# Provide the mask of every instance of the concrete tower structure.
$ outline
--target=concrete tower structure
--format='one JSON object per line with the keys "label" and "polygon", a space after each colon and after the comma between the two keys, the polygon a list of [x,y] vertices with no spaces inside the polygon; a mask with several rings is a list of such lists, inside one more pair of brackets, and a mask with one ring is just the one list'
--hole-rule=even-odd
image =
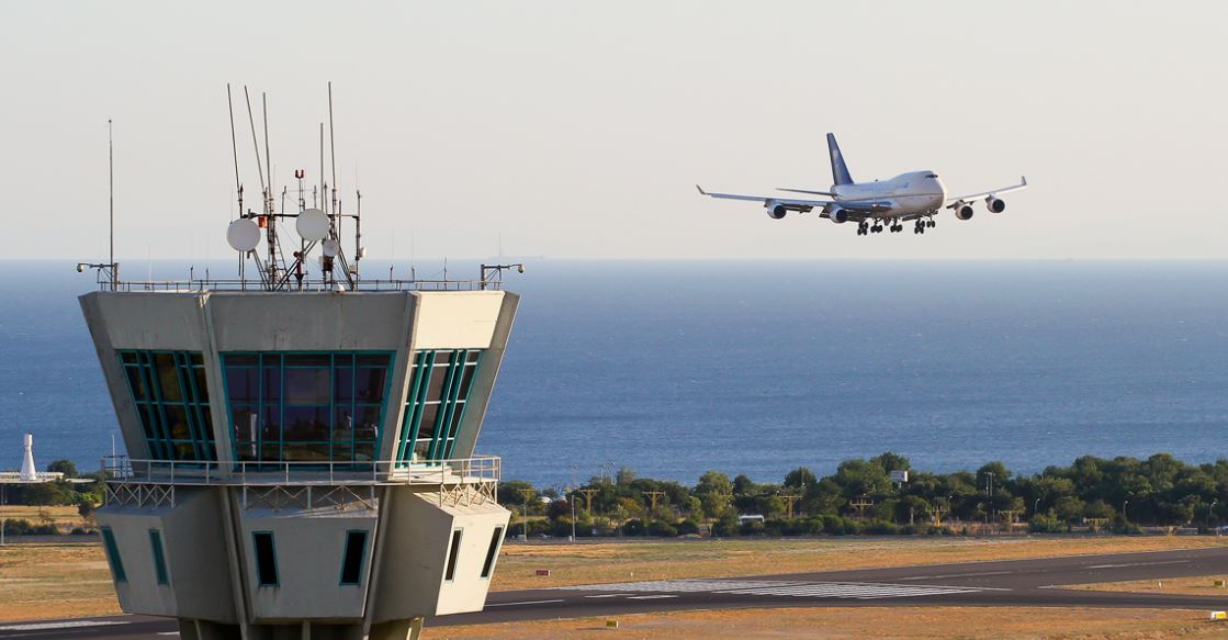
{"label": "concrete tower structure", "polygon": [[[434,282],[362,279],[357,265],[362,256],[359,214],[344,213],[328,184],[317,185],[321,209],[308,208],[303,170],[298,170],[298,208],[278,212],[270,189],[265,188],[262,213],[242,209],[228,232],[228,241],[254,268],[233,281],[119,283],[117,263],[96,265],[102,290],[80,298],[131,462],[107,483],[106,504],[96,512],[120,604],[126,612],[179,618],[182,639],[402,640],[417,636],[424,618],[482,609],[510,516],[496,501],[501,461],[473,454],[517,308],[518,296],[501,290],[498,266],[473,282]],[[355,242],[348,261],[340,237],[343,219]],[[285,241],[280,228],[292,222],[298,232]]]}
{"label": "concrete tower structure", "polygon": [[20,473],[20,481],[31,483],[38,481],[38,475],[37,468],[35,464],[32,451],[33,445],[33,438],[32,434],[26,433],[23,439],[23,461]]}

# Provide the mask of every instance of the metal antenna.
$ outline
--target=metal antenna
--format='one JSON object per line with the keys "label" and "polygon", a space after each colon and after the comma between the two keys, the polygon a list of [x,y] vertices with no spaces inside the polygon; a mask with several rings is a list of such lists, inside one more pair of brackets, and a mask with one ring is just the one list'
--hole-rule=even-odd
{"label": "metal antenna", "polygon": [[267,112],[267,94],[262,91],[262,101],[263,121],[265,144],[265,151],[266,171],[269,181],[268,190],[269,208],[268,213],[273,213],[272,206],[273,181],[274,181],[273,173],[271,169],[271,156],[269,144],[269,132]]}
{"label": "metal antenna", "polygon": [[331,81],[328,84],[329,125],[329,144],[331,160],[332,188],[332,193],[333,209],[335,213],[337,209],[336,196],[338,185],[336,174],[335,149],[335,139],[333,119],[332,90]]}
{"label": "metal antenna", "polygon": [[233,113],[233,107],[231,93],[231,86],[228,82],[227,86],[228,108],[232,138],[232,151],[233,155],[236,184],[236,189],[239,194],[239,215],[242,216],[242,200],[240,176],[239,169],[237,151],[237,143]]}
{"label": "metal antenna", "polygon": [[254,126],[254,117],[251,110],[250,97],[246,85],[244,89],[247,108],[249,115],[249,121],[256,156],[257,166],[261,184],[262,192],[265,192],[264,169],[261,161],[257,135]]}
{"label": "metal antenna", "polygon": [[113,159],[113,124],[111,119],[108,119],[109,164],[109,203],[110,245],[109,262],[111,273],[111,290],[115,292],[116,288],[117,271],[114,256],[114,205],[113,188],[114,182]]}

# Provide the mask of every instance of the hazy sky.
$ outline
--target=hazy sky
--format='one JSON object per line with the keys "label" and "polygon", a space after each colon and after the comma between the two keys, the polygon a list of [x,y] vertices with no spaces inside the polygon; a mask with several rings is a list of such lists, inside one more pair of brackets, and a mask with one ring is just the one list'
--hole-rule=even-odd
{"label": "hazy sky", "polygon": [[[334,81],[339,182],[351,205],[353,187],[362,187],[368,250],[373,257],[466,257],[491,256],[501,234],[505,252],[564,258],[1226,258],[1228,208],[1220,191],[1225,179],[1228,3],[1018,2],[569,2],[322,3],[4,2],[0,62],[6,92],[0,110],[7,257],[100,258],[106,243],[107,118],[115,119],[118,252],[120,259],[227,257],[224,230],[234,213],[234,185],[225,82],[268,93],[276,184],[290,186],[297,167],[318,178],[318,125],[326,116],[326,80]],[[854,178],[870,179],[921,168],[936,169],[953,191],[977,191],[1028,178],[1032,188],[1009,198],[1008,212],[959,223],[947,214],[932,233],[861,236],[812,214],[771,221],[758,205],[702,199],[693,184],[716,190],[758,192],[781,186],[824,189],[832,183],[823,135],[836,131]],[[249,198],[260,191],[244,112],[240,112],[240,160]]]}

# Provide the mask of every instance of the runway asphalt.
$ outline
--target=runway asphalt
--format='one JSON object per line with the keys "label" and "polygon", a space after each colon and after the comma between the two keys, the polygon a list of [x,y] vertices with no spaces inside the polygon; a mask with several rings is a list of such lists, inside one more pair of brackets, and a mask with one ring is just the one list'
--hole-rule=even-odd
{"label": "runway asphalt", "polygon": [[[1058,588],[1070,585],[1141,580],[1162,580],[1185,576],[1228,575],[1228,548],[1205,549],[920,566],[863,570],[711,579],[636,582],[490,593],[484,612],[428,619],[427,626],[489,623],[523,620],[606,616],[681,610],[792,606],[1048,606],[1228,609],[1228,588],[1222,597],[1102,592]],[[39,640],[155,638],[175,637],[177,626],[173,620],[127,615],[68,620],[0,623],[0,639],[18,638]]]}

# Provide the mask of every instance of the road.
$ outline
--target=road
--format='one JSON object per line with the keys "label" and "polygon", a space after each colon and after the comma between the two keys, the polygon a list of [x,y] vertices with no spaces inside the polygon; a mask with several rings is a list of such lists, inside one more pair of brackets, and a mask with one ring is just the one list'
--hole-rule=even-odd
{"label": "road", "polygon": [[[1223,597],[1117,593],[1064,589],[1058,587],[1081,584],[1228,574],[1228,548],[1203,549],[922,566],[730,578],[639,582],[490,593],[484,612],[429,619],[428,627],[543,619],[605,616],[698,609],[800,606],[1048,606],[1228,609],[1228,588]],[[21,638],[29,640],[159,638],[175,635],[176,623],[166,619],[138,616],[114,616],[71,620],[0,623],[0,639]]]}

